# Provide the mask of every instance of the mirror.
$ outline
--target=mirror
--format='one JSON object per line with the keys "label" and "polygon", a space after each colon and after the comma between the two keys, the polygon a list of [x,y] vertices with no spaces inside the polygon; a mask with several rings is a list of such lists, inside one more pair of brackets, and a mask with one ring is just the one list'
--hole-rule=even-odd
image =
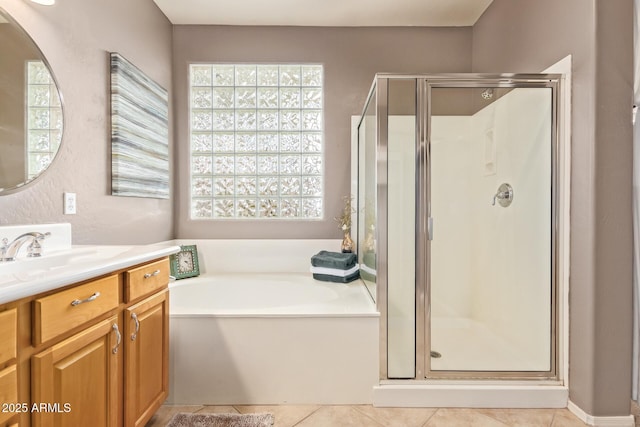
{"label": "mirror", "polygon": [[31,38],[7,13],[0,9],[0,195],[8,194],[22,188],[46,171],[56,155],[62,139],[63,125],[63,117],[61,99],[56,83],[44,56]]}

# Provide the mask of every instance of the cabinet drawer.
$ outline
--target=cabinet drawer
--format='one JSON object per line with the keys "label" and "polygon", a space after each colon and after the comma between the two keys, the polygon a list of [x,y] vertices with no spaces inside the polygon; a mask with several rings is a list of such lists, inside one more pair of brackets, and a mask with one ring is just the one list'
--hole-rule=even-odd
{"label": "cabinet drawer", "polygon": [[[0,402],[10,405],[13,404],[18,404],[17,387],[17,374],[16,365],[13,365],[1,371],[0,372]],[[20,409],[19,408],[15,411],[0,412],[0,423],[2,423],[13,417]],[[10,407],[7,409],[14,409]]]}
{"label": "cabinet drawer", "polygon": [[1,365],[12,359],[16,358],[17,354],[16,352],[17,338],[17,309],[14,308],[0,313],[0,365]]}
{"label": "cabinet drawer", "polygon": [[170,268],[168,257],[161,260],[147,264],[137,268],[129,270],[125,272],[125,298],[126,302],[132,301],[142,296],[150,294],[168,285]]}
{"label": "cabinet drawer", "polygon": [[38,345],[63,333],[75,327],[85,323],[119,306],[119,283],[117,274],[100,279],[45,297],[36,299],[34,303],[34,344]]}

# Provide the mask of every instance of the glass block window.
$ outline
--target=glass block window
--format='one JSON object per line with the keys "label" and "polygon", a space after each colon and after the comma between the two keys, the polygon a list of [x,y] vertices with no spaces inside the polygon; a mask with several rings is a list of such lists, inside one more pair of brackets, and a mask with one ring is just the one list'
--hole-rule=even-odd
{"label": "glass block window", "polygon": [[190,64],[191,219],[322,219],[323,213],[323,65],[263,64]]}
{"label": "glass block window", "polygon": [[26,135],[27,141],[27,179],[31,179],[46,169],[56,153],[61,142],[63,122],[61,104],[56,86],[46,66],[42,61],[35,60],[26,62],[26,92],[27,101],[26,105],[27,129]]}

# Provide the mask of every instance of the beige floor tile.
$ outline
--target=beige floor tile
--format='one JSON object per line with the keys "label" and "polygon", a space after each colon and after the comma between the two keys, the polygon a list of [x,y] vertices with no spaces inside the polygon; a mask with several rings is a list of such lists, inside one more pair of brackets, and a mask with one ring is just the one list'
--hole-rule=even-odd
{"label": "beige floor tile", "polygon": [[296,405],[265,405],[203,406],[199,405],[189,406],[179,406],[165,405],[160,408],[145,427],[164,427],[177,412],[222,413],[248,413],[265,412],[273,414],[275,419],[275,427],[438,427],[582,427],[587,426],[567,409],[479,409],[455,408],[375,408],[370,405],[342,406]]}
{"label": "beige floor tile", "polygon": [[473,409],[461,408],[439,408],[436,412],[424,425],[426,427],[504,427],[508,425]]}
{"label": "beige floor tile", "polygon": [[507,425],[513,427],[548,427],[551,425],[556,409],[475,409],[480,413],[498,420]]}
{"label": "beige floor tile", "polygon": [[582,427],[588,425],[583,422],[567,409],[558,409],[555,413],[552,425],[550,426],[554,427]]}
{"label": "beige floor tile", "polygon": [[208,405],[203,406],[200,410],[193,412],[202,413],[225,413],[238,414],[239,412],[235,407],[231,406]]}
{"label": "beige floor tile", "polygon": [[158,410],[145,426],[148,427],[165,427],[166,425],[176,413],[183,412],[189,413],[192,412],[197,412],[204,407],[200,405],[195,405],[181,406],[163,405]]}
{"label": "beige floor tile", "polygon": [[274,427],[292,427],[320,408],[318,405],[254,405],[248,406],[236,405],[235,408],[241,413],[249,413],[264,412],[273,414],[275,420]]}
{"label": "beige floor tile", "polygon": [[436,408],[380,408],[369,405],[359,405],[354,408],[387,427],[422,427],[430,417],[436,412]]}
{"label": "beige floor tile", "polygon": [[382,425],[363,413],[351,406],[323,406],[295,426],[297,427],[381,427]]}

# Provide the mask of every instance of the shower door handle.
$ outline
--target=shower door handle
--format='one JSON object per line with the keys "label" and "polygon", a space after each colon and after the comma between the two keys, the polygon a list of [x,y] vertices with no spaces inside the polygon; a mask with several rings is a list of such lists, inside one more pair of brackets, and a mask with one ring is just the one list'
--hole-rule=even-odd
{"label": "shower door handle", "polygon": [[433,217],[428,217],[427,220],[426,226],[427,236],[428,240],[433,240]]}

